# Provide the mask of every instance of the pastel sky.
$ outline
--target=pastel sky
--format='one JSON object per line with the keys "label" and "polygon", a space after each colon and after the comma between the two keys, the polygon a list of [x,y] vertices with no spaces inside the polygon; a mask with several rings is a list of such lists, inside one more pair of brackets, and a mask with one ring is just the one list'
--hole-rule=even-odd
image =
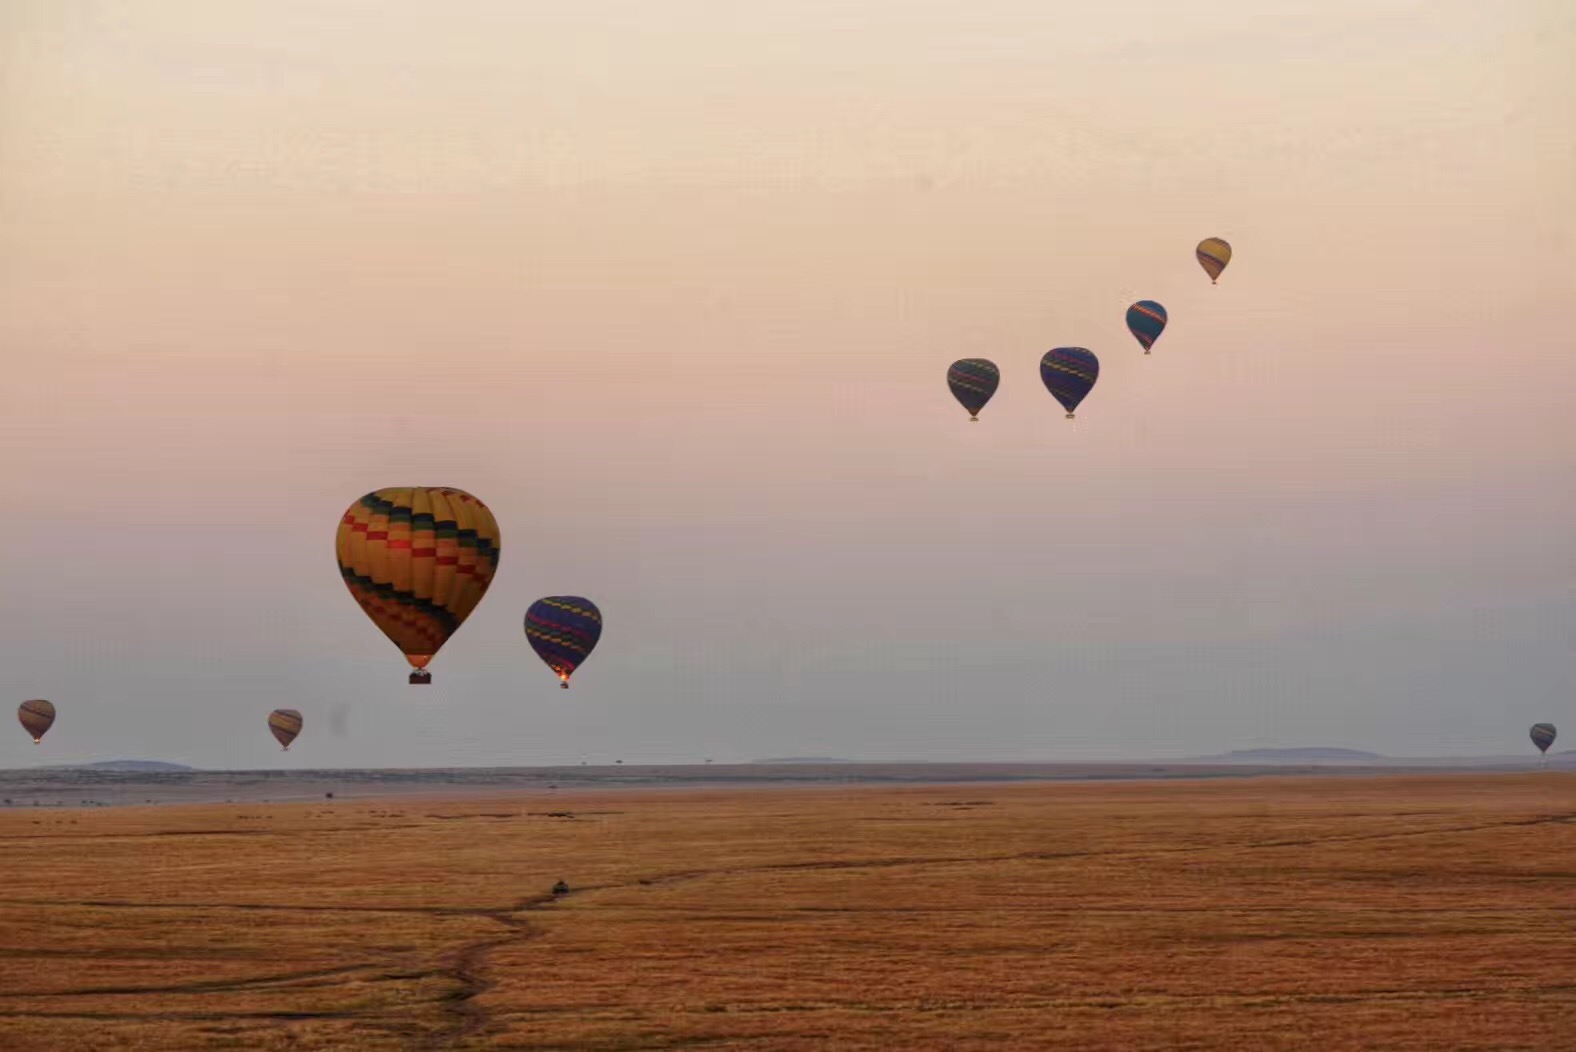
{"label": "pastel sky", "polygon": [[[1576,724],[1576,364],[1567,316],[1576,308],[1576,7],[1563,0],[1113,0],[1079,5],[1011,0],[581,0],[577,3],[385,0],[11,0],[0,7],[0,430],[9,482],[0,492],[0,661],[8,704],[45,696],[62,714],[43,746],[0,732],[0,767],[136,756],[223,767],[680,762],[811,754],[877,759],[1107,760],[1315,743],[1417,755],[1525,751],[1532,721]],[[499,578],[420,689],[338,580],[331,543],[341,511],[371,488],[458,485],[490,504],[504,532]],[[531,599],[556,592],[591,595],[607,616],[603,644],[566,693],[526,647],[520,620]],[[1071,423],[1039,383],[1038,358],[1053,345],[1085,345],[1102,360],[1100,382]],[[996,360],[1002,389],[973,425],[945,388],[947,364],[966,355]],[[1122,324],[1136,298],[1162,301],[1172,324],[1147,359]],[[1231,241],[1237,258],[1213,288],[1192,253],[1211,234]],[[264,725],[279,704],[306,714],[303,738],[282,755]]]}

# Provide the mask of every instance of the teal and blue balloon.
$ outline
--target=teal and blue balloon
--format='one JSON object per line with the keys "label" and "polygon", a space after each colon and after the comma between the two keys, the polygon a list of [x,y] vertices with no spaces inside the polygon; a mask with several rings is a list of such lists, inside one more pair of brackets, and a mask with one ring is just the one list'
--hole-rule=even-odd
{"label": "teal and blue balloon", "polygon": [[1079,347],[1054,348],[1043,356],[1040,366],[1042,380],[1049,391],[1064,407],[1067,419],[1073,419],[1076,407],[1092,389],[1099,375],[1099,363],[1097,357],[1087,349]]}
{"label": "teal and blue balloon", "polygon": [[1165,329],[1167,322],[1167,313],[1164,307],[1156,301],[1143,300],[1133,304],[1128,309],[1126,315],[1126,325],[1143,348],[1146,355],[1150,354],[1152,346]]}
{"label": "teal and blue balloon", "polygon": [[949,368],[947,376],[948,384],[954,396],[970,414],[970,421],[977,421],[979,413],[994,394],[999,384],[999,371],[995,363],[985,359],[963,359],[953,363]]}

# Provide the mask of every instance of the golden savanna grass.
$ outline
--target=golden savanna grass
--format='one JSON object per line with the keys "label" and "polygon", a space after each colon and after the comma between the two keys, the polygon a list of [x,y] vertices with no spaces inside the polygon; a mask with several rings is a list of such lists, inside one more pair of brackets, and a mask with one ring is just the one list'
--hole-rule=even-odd
{"label": "golden savanna grass", "polygon": [[[460,800],[0,812],[6,884],[0,911],[0,1049],[733,1049],[1073,1048],[1576,1049],[1576,777],[1540,775],[1286,778],[1000,786],[609,793]],[[574,890],[554,901],[548,891],[561,876]]]}

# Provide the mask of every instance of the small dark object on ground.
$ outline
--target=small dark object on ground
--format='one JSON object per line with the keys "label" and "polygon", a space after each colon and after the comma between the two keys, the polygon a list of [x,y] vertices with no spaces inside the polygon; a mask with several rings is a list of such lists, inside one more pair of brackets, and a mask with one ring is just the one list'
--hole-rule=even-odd
{"label": "small dark object on ground", "polygon": [[552,887],[552,894],[556,896],[568,893],[570,889],[566,882],[560,880]]}

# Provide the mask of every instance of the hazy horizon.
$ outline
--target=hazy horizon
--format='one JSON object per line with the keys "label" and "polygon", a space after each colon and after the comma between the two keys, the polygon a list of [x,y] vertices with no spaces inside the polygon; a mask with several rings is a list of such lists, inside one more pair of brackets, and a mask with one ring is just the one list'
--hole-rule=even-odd
{"label": "hazy horizon", "polygon": [[[1437,763],[1446,771],[1452,762],[1518,762],[1530,767],[1540,766],[1540,754],[1520,750],[1504,753],[1478,753],[1455,756],[1394,756],[1351,747],[1297,746],[1244,748],[1189,756],[1141,756],[1093,761],[1043,761],[1033,757],[966,761],[893,757],[874,759],[857,756],[818,755],[810,756],[790,755],[764,756],[718,762],[711,757],[625,763],[621,758],[594,762],[569,760],[527,764],[459,764],[444,766],[377,767],[265,766],[256,768],[210,767],[184,764],[155,757],[107,757],[68,764],[40,763],[3,769],[21,773],[39,770],[109,769],[124,765],[155,765],[151,770],[130,772],[156,774],[166,769],[211,774],[248,773],[282,770],[327,773],[366,770],[417,771],[486,770],[522,770],[611,771],[620,769],[745,767],[806,766],[825,765],[854,768],[990,766],[1065,768],[1095,767],[1116,770],[1160,764],[1173,767],[1199,763],[1226,763],[1232,756],[1251,757],[1260,764],[1244,763],[1244,768],[1253,772],[1261,767],[1282,765],[1293,768],[1324,765],[1331,755],[1368,757],[1380,763],[1391,760],[1404,765]],[[1576,756],[1576,749],[1550,748],[1546,758]]]}
{"label": "hazy horizon", "polygon": [[[1531,753],[1531,723],[1576,724],[1576,432],[1568,314],[1576,286],[1575,7],[1553,0],[1326,3],[1124,0],[1068,11],[1018,0],[701,3],[467,4],[22,0],[0,7],[0,349],[7,363],[0,431],[14,475],[1,496],[5,704],[48,697],[60,715],[40,747],[15,726],[0,735],[0,767],[146,757],[212,768],[459,766],[734,761],[797,754],[968,761],[1102,761],[1321,744],[1406,756]],[[395,485],[457,485],[489,504],[503,532],[498,578],[421,687],[341,584],[331,549],[339,515],[364,492]],[[593,597],[607,620],[600,646],[564,692],[526,646],[520,620],[532,599],[563,592]],[[1072,423],[1040,385],[1038,358],[1060,344],[1093,349],[1102,376]],[[946,391],[945,368],[958,357],[993,358],[1003,385],[975,424]],[[1138,298],[1160,300],[1172,321],[1147,359],[1122,324]],[[1214,287],[1192,257],[1204,237],[1225,237],[1236,257]],[[282,754],[264,722],[281,705],[305,714],[303,735]]]}

